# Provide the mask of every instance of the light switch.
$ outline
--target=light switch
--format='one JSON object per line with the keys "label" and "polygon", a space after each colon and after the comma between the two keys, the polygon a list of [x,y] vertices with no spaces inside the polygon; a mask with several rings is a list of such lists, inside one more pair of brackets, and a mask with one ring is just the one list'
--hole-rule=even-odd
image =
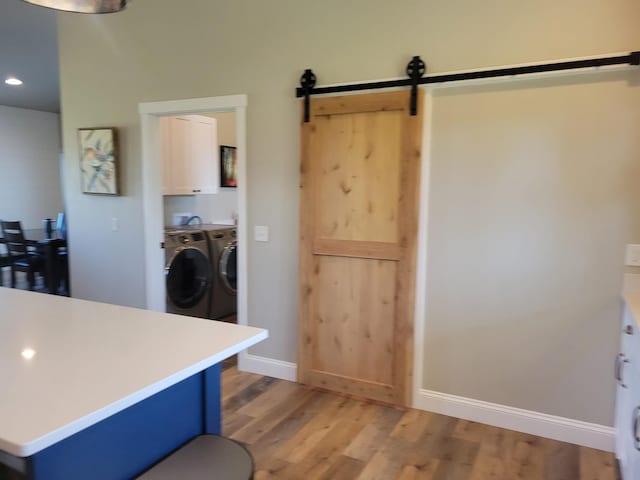
{"label": "light switch", "polygon": [[640,266],[640,245],[636,244],[628,244],[626,247],[626,253],[625,266]]}
{"label": "light switch", "polygon": [[268,226],[260,226],[256,225],[255,227],[254,225],[254,237],[255,241],[262,242],[268,242],[269,240],[269,230]]}
{"label": "light switch", "polygon": [[118,231],[119,229],[119,225],[118,218],[116,217],[112,217],[111,221],[111,225],[112,231]]}

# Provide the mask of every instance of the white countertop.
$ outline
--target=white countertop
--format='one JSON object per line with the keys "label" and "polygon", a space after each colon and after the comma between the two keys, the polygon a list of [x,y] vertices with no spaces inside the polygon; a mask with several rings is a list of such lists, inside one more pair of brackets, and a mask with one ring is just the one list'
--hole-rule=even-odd
{"label": "white countertop", "polygon": [[22,457],[29,456],[154,394],[266,338],[269,333],[263,329],[68,298],[0,287],[0,450]]}

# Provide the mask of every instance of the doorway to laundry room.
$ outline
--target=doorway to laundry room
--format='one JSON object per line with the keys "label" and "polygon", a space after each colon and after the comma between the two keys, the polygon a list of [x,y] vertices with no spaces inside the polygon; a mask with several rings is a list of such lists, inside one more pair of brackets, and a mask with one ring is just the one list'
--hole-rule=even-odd
{"label": "doorway to laundry room", "polygon": [[[246,192],[245,187],[246,95],[229,96],[147,103],[139,105],[142,126],[145,251],[147,308],[246,324],[246,240]],[[167,301],[172,294],[175,302]]]}
{"label": "doorway to laundry room", "polygon": [[162,183],[166,288],[166,312],[237,323],[237,242],[238,196],[236,112],[229,111],[175,116],[164,116],[160,118],[161,153],[163,170]]}

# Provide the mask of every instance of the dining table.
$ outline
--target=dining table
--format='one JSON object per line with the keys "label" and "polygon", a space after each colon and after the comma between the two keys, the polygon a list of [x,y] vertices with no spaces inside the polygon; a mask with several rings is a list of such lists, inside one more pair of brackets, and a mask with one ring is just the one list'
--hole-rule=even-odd
{"label": "dining table", "polygon": [[[27,246],[35,248],[43,255],[45,264],[45,285],[49,293],[58,294],[58,288],[62,272],[59,263],[57,260],[59,250],[67,247],[67,243],[66,236],[54,229],[49,235],[44,228],[36,228],[34,229],[24,229],[23,232]],[[0,244],[5,243],[0,230]],[[67,278],[66,290],[68,296],[70,293]]]}

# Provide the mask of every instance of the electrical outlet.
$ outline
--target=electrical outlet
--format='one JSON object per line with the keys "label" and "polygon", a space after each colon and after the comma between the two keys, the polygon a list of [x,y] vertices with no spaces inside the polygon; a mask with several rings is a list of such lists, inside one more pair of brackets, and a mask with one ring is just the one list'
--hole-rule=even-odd
{"label": "electrical outlet", "polygon": [[640,245],[636,244],[628,244],[626,247],[626,253],[625,266],[640,266]]}
{"label": "electrical outlet", "polygon": [[268,226],[260,226],[256,225],[255,227],[254,225],[254,235],[255,241],[262,242],[268,242],[269,240],[269,230]]}

